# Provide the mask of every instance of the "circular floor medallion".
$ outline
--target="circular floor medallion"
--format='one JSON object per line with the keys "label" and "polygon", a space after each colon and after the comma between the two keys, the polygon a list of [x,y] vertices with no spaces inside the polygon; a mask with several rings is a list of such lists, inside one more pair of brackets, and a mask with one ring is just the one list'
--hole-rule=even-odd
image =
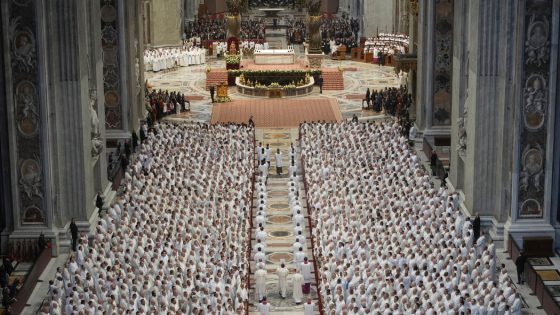
{"label": "circular floor medallion", "polygon": [[290,237],[288,236],[293,236],[293,233],[289,231],[281,230],[276,230],[278,231],[273,231],[269,232],[269,235],[272,237],[281,238]]}
{"label": "circular floor medallion", "polygon": [[287,224],[292,222],[292,221],[291,217],[287,216],[279,215],[275,215],[277,216],[269,216],[268,221],[269,223],[274,224]]}

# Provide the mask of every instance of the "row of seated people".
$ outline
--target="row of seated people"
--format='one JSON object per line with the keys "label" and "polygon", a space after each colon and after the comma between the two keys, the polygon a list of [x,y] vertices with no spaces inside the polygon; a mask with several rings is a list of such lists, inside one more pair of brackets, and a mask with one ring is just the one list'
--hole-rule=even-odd
{"label": "row of seated people", "polygon": [[245,314],[248,300],[247,280],[250,214],[254,149],[254,131],[252,127],[234,126],[211,126],[204,124],[179,125],[164,123],[154,126],[140,145],[138,154],[125,172],[124,191],[99,220],[92,238],[81,234],[77,248],[63,267],[59,267],[49,287],[49,303],[41,309],[42,314]]}
{"label": "row of seated people", "polygon": [[320,273],[320,292],[326,314],[520,314],[521,300],[504,269],[498,274],[496,266],[496,246],[483,234],[475,235],[470,221],[458,208],[459,196],[444,187],[434,188],[429,175],[424,172],[416,155],[401,135],[400,127],[394,122],[346,122],[339,124],[303,124],[300,129],[307,187],[307,199],[312,210],[313,234],[316,238],[315,255]]}
{"label": "row of seated people", "polygon": [[187,21],[186,26],[185,34],[186,38],[199,37],[203,40],[226,40],[227,30],[227,24],[225,19],[220,19],[203,18],[193,21]]}
{"label": "row of seated people", "polygon": [[150,116],[150,121],[154,122],[158,121],[165,116],[172,114],[175,114],[186,111],[190,111],[191,102],[187,100],[184,93],[159,89],[161,90],[153,90],[150,92],[146,92],[146,106]]}
{"label": "row of seated people", "polygon": [[[322,24],[320,30],[323,41],[329,41],[333,40],[337,42],[337,46],[343,44],[349,47],[358,47],[357,38],[360,30],[358,21],[354,19],[345,17],[322,17]],[[292,43],[300,43],[305,39],[307,32],[307,22],[303,19],[287,19],[287,26],[288,24],[287,35],[288,41]]]}
{"label": "row of seated people", "polygon": [[264,40],[265,36],[265,23],[263,19],[252,19],[251,18],[247,19],[241,20],[240,35],[241,40],[251,39],[254,40]]}

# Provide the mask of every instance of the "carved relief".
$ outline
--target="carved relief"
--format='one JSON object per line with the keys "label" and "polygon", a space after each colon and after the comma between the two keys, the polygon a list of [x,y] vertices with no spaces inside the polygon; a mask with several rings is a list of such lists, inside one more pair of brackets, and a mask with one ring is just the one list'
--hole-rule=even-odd
{"label": "carved relief", "polygon": [[433,58],[434,76],[433,105],[432,113],[433,123],[436,126],[450,125],[452,91],[451,87],[452,69],[453,37],[453,0],[435,0],[435,30],[434,34],[435,46],[435,50]]}
{"label": "carved relief", "polygon": [[24,212],[23,219],[23,223],[26,224],[40,224],[44,222],[44,219],[43,214],[41,210],[35,206],[31,206],[27,208],[26,208]]}
{"label": "carved relief", "polygon": [[458,140],[457,149],[459,156],[464,157],[466,156],[467,144],[467,118],[468,114],[467,107],[465,107],[464,110],[462,117],[459,117],[457,121],[458,125]]}
{"label": "carved relief", "polygon": [[18,131],[23,135],[27,137],[31,137],[35,136],[38,130],[38,118],[39,118],[36,99],[36,89],[34,84],[29,81],[25,80],[18,83],[16,87],[16,114]]}
{"label": "carved relief", "polygon": [[34,36],[31,30],[25,27],[21,27],[21,17],[19,16],[10,21],[9,30],[9,34],[11,45],[11,50],[12,66],[16,68],[18,71],[25,72],[31,72],[36,67],[37,59]]}
{"label": "carved relief", "polygon": [[99,119],[97,113],[95,109],[97,97],[96,96],[97,91],[93,89],[90,93],[90,106],[91,128],[91,132],[92,152],[91,150],[92,157],[96,157],[100,154],[102,150],[104,145],[103,140],[100,135],[99,124]]}
{"label": "carved relief", "polygon": [[9,49],[9,55],[7,66],[11,69],[9,73],[11,82],[10,91],[13,96],[13,107],[11,111],[13,115],[15,140],[14,149],[17,174],[17,206],[20,210],[19,223],[24,224],[41,224],[45,222],[45,216],[43,212],[45,192],[43,182],[43,176],[44,172],[42,166],[43,160],[41,136],[41,106],[38,89],[39,83],[39,67],[37,57],[37,43],[36,39],[37,19],[37,2],[28,0],[10,0],[7,5],[7,10]]}
{"label": "carved relief", "polygon": [[542,217],[542,209],[541,205],[538,200],[532,199],[526,199],[521,205],[519,216],[522,218],[538,218]]}
{"label": "carved relief", "polygon": [[543,177],[543,152],[541,147],[537,145],[536,147],[531,147],[527,145],[524,150],[522,156],[522,169],[520,173],[520,190],[525,191],[532,187],[537,192],[541,191],[542,187],[541,181]]}
{"label": "carved relief", "polygon": [[530,129],[538,129],[543,126],[548,102],[547,83],[544,77],[538,74],[533,74],[527,78],[524,90],[524,118],[526,127]]}
{"label": "carved relief", "polygon": [[122,128],[122,105],[120,102],[120,84],[121,80],[120,65],[121,60],[119,60],[118,55],[119,40],[118,36],[119,32],[118,25],[118,1],[114,0],[99,0],[101,4],[101,28],[102,38],[103,60],[103,76],[105,100],[105,126],[109,129],[117,129]]}
{"label": "carved relief", "polygon": [[545,198],[545,158],[547,150],[552,149],[547,147],[547,119],[549,108],[550,54],[551,50],[550,43],[551,26],[549,22],[552,17],[552,1],[528,0],[525,3],[525,16],[523,36],[524,50],[523,70],[520,80],[524,84],[521,96],[520,111],[523,122],[519,135],[521,151],[519,155],[518,218],[542,218],[544,214],[543,206]]}
{"label": "carved relief", "polygon": [[539,21],[534,13],[530,19],[529,25],[527,28],[525,47],[525,51],[527,55],[525,62],[527,64],[535,63],[538,67],[549,60],[549,47],[550,43],[549,38],[549,24],[548,20],[545,16]]}
{"label": "carved relief", "polygon": [[26,197],[30,200],[35,197],[43,198],[42,189],[42,179],[41,168],[39,162],[35,159],[27,159],[21,162],[20,171],[20,175],[19,184],[21,189]]}

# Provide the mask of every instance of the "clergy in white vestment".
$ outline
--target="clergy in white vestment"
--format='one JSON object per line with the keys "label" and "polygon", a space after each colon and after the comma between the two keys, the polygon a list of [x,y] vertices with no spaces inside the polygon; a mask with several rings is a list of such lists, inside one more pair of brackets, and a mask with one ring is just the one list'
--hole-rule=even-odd
{"label": "clergy in white vestment", "polygon": [[277,152],[275,155],[275,163],[277,175],[281,175],[282,173],[282,156],[279,148],[278,147]]}
{"label": "clergy in white vestment", "polygon": [[293,297],[296,304],[301,304],[303,300],[303,294],[302,290],[303,282],[303,276],[298,272],[297,271],[294,275],[293,280]]}
{"label": "clergy in white vestment", "polygon": [[279,268],[277,268],[278,282],[278,288],[280,296],[284,299],[286,298],[287,284],[287,279],[289,271],[286,267],[284,263],[283,262]]}
{"label": "clergy in white vestment", "polygon": [[311,298],[310,297],[304,305],[304,315],[314,315],[314,303],[313,303]]}
{"label": "clergy in white vestment", "polygon": [[270,315],[270,305],[267,300],[266,297],[263,297],[262,301],[259,303],[258,307],[259,315]]}
{"label": "clergy in white vestment", "polygon": [[256,299],[260,302],[266,294],[266,278],[267,270],[263,268],[259,268],[255,273],[256,283],[255,287]]}
{"label": "clergy in white vestment", "polygon": [[304,261],[301,266],[301,274],[303,275],[304,279],[304,284],[310,284],[310,283],[312,279],[311,270],[312,264],[309,262],[307,256],[306,258],[305,256]]}

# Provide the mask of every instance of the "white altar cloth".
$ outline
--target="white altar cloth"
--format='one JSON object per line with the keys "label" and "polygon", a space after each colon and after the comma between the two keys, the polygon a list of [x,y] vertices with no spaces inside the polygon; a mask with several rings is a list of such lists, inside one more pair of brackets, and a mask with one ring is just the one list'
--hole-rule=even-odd
{"label": "white altar cloth", "polygon": [[276,64],[295,64],[295,52],[291,49],[261,49],[254,52],[254,56],[255,64],[267,64],[271,65]]}

